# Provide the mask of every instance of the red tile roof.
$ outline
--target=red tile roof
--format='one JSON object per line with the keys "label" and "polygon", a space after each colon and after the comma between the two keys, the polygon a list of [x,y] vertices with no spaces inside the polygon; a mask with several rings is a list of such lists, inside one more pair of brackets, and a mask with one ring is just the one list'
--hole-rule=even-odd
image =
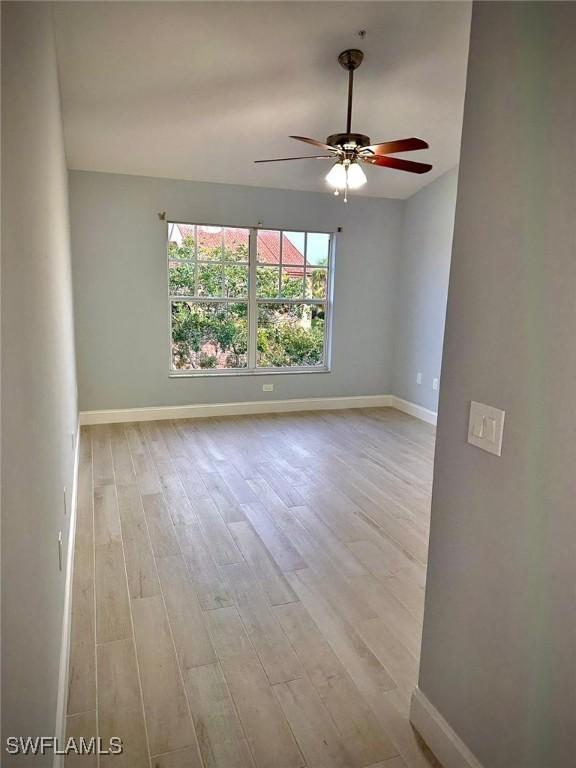
{"label": "red tile roof", "polygon": [[[258,262],[273,265],[280,265],[280,233],[272,230],[258,230],[257,248]],[[282,260],[285,265],[304,265],[304,256],[294,244],[282,232]],[[249,229],[226,227],[224,231],[225,246],[232,249],[242,245],[248,247],[249,239]],[[198,248],[215,248],[221,245],[222,232],[207,231],[199,225],[197,229]],[[183,238],[188,237],[194,237],[194,225],[176,224]]]}

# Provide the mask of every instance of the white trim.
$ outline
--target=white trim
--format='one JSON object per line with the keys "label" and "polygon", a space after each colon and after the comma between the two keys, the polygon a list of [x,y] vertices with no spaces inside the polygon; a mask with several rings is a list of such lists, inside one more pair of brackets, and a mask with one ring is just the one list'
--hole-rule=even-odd
{"label": "white trim", "polygon": [[[66,716],[68,692],[68,680],[71,626],[72,594],[72,582],[73,578],[78,482],[80,434],[80,421],[76,429],[73,477],[68,535],[68,547],[66,557],[66,567],[64,601],[60,660],[55,733],[60,745],[65,743],[66,729]],[[54,754],[53,768],[60,768],[64,765],[63,756]]]}
{"label": "white trim", "polygon": [[417,686],[413,692],[411,699],[410,714],[410,722],[422,737],[428,746],[445,768],[483,768],[481,764],[448,723],[431,703],[422,691]]}
{"label": "white trim", "polygon": [[390,406],[415,417],[432,425],[436,425],[437,421],[437,413],[421,406],[393,395],[392,394]]}
{"label": "white trim", "polygon": [[80,412],[80,425],[96,424],[190,418],[284,412],[376,407],[388,407],[392,405],[390,395],[367,395],[363,396],[313,398],[282,400],[255,401],[177,406],[151,407],[90,411]]}

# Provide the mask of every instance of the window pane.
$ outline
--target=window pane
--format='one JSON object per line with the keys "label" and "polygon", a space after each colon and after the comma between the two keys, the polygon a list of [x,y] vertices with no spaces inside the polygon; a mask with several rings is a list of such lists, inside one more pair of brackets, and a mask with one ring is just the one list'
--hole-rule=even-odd
{"label": "window pane", "polygon": [[282,263],[286,265],[304,265],[305,241],[305,233],[301,232],[284,232],[282,244]]}
{"label": "window pane", "polygon": [[238,228],[224,228],[224,261],[249,262],[249,238],[250,230]]}
{"label": "window pane", "polygon": [[279,268],[275,267],[257,266],[257,296],[261,298],[276,298],[279,294],[279,284],[280,272]]}
{"label": "window pane", "polygon": [[195,263],[172,261],[169,264],[169,283],[171,295],[194,295],[195,267]]}
{"label": "window pane", "polygon": [[258,230],[257,239],[257,261],[264,264],[279,265],[280,261],[280,232],[272,230]]}
{"label": "window pane", "polygon": [[223,294],[223,266],[220,264],[197,264],[197,283],[199,296],[216,297],[221,297]]}
{"label": "window pane", "polygon": [[313,266],[328,266],[328,261],[329,251],[330,235],[325,233],[308,233],[307,240],[307,254],[306,252],[307,263]]}
{"label": "window pane", "polygon": [[309,298],[322,299],[326,298],[327,286],[327,270],[319,268],[317,269],[309,269],[306,274],[306,297]]}
{"label": "window pane", "polygon": [[232,264],[224,264],[225,292],[225,296],[232,297],[248,297],[248,278],[249,270],[248,266]]}
{"label": "window pane", "polygon": [[196,258],[195,247],[195,226],[175,223],[170,222],[168,226],[168,253],[170,259],[184,259],[193,260]]}
{"label": "window pane", "polygon": [[324,335],[325,331],[324,306],[278,304],[259,304],[258,311],[257,361],[258,367],[316,366],[323,364]]}
{"label": "window pane", "polygon": [[303,298],[303,267],[290,267],[288,268],[282,268],[282,273],[281,296],[285,298]]}
{"label": "window pane", "polygon": [[247,303],[242,302],[231,304],[172,302],[172,359],[173,367],[178,370],[197,370],[243,368],[247,366],[247,338],[248,318]]}
{"label": "window pane", "polygon": [[198,225],[197,230],[198,260],[205,261],[222,260],[222,241],[223,237],[222,228],[203,225]]}

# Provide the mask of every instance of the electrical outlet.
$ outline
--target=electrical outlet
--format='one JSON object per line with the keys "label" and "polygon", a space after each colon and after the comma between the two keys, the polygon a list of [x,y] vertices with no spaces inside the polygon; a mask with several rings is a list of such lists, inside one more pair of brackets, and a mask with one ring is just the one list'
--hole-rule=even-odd
{"label": "electrical outlet", "polygon": [[437,378],[433,378],[432,382],[432,386],[433,390],[438,390],[439,386],[439,379]]}
{"label": "electrical outlet", "polygon": [[420,372],[418,372],[416,377],[416,381],[417,385],[421,385],[422,381],[422,373]]}
{"label": "electrical outlet", "polygon": [[274,385],[272,384],[263,384],[262,389],[265,392],[272,392],[274,389]]}

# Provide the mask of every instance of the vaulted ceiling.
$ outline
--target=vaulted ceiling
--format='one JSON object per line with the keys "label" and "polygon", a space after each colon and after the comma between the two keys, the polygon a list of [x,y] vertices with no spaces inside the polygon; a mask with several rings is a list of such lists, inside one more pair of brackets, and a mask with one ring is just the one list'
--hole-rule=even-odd
{"label": "vaulted ceiling", "polygon": [[[370,179],[362,194],[404,199],[458,163],[464,96],[471,5],[461,2],[56,2],[56,31],[68,161],[70,168],[292,189],[326,191],[324,176],[329,168],[328,161],[305,161],[254,166],[255,159],[307,154],[307,146],[287,138],[292,133],[323,139],[345,129],[347,76],[336,61],[340,50],[360,46],[366,55],[356,77],[352,130],[368,134],[375,141],[415,136],[428,140],[430,150],[410,153],[409,158],[433,163],[435,169],[424,177],[370,166],[366,171]],[[364,40],[357,34],[366,29]]]}

